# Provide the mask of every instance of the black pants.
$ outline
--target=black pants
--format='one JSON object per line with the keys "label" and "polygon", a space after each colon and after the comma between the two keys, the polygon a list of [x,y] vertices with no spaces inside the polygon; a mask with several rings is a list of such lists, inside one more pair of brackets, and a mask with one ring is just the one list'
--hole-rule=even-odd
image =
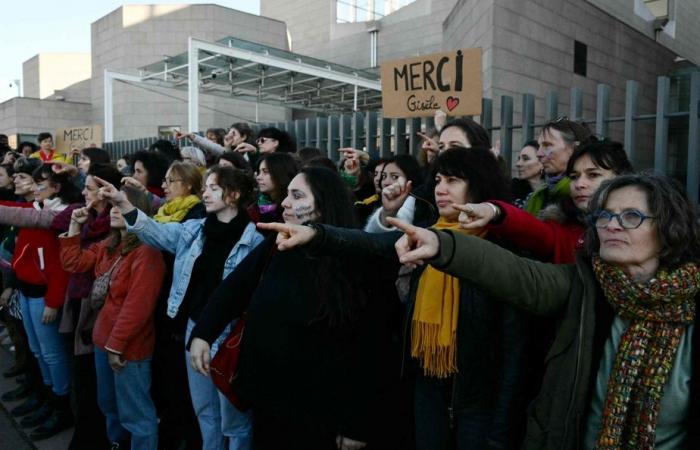
{"label": "black pants", "polygon": [[72,360],[73,368],[73,378],[72,403],[75,422],[74,432],[68,450],[98,450],[111,448],[106,433],[106,420],[97,403],[97,383],[94,359],[94,353],[84,355],[74,355]]}
{"label": "black pants", "polygon": [[15,362],[18,367],[26,367],[27,361],[31,352],[23,325],[22,321],[11,316],[7,310],[3,309],[0,313],[0,318],[6,326],[8,333],[10,339],[15,348]]}
{"label": "black pants", "polygon": [[187,377],[184,343],[171,339],[162,339],[156,341],[152,364],[152,395],[159,419],[159,450],[177,450],[181,449],[198,450],[202,449],[202,441],[198,421],[192,405]]}
{"label": "black pants", "polygon": [[326,429],[317,421],[305,420],[300,417],[282,417],[267,413],[266,411],[253,408],[253,444],[254,450],[337,450],[334,433]]}

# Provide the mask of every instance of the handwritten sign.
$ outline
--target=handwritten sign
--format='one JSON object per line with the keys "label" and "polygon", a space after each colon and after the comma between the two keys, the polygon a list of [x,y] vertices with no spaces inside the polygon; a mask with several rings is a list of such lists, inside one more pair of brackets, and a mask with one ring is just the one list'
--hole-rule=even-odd
{"label": "handwritten sign", "polygon": [[70,153],[73,148],[81,149],[87,147],[102,147],[102,127],[99,125],[91,125],[87,126],[57,129],[55,136],[55,148],[60,153]]}
{"label": "handwritten sign", "polygon": [[441,109],[449,115],[453,116],[481,114],[482,92],[481,69],[481,48],[473,48],[391,61],[381,65],[381,77],[383,116],[389,118],[433,116],[436,110]]}

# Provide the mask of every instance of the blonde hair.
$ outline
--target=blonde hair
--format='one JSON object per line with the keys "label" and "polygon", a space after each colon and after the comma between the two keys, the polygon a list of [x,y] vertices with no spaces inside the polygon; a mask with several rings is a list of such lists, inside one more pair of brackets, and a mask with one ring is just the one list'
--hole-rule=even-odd
{"label": "blonde hair", "polygon": [[181,179],[183,184],[190,186],[190,194],[200,196],[201,194],[203,181],[202,180],[202,174],[198,167],[188,162],[174,161],[169,168],[171,175]]}

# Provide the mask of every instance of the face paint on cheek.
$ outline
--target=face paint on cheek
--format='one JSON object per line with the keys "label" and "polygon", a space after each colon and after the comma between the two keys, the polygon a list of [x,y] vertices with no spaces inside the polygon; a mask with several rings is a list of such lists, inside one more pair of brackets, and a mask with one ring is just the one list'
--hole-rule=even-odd
{"label": "face paint on cheek", "polygon": [[292,208],[294,213],[297,220],[311,220],[315,214],[315,211],[312,205],[300,205]]}

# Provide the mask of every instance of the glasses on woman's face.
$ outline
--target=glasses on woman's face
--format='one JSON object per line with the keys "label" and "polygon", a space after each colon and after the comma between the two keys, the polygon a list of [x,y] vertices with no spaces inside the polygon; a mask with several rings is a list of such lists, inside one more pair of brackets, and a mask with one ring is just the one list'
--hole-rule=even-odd
{"label": "glasses on woman's face", "polygon": [[654,217],[646,215],[640,211],[636,210],[629,210],[616,214],[606,210],[600,210],[591,214],[591,220],[596,228],[604,228],[608,226],[613,219],[616,219],[622,228],[627,229],[635,229],[640,227],[646,219],[654,219]]}
{"label": "glasses on woman's face", "polygon": [[263,144],[274,140],[273,138],[265,137],[258,137],[256,141],[257,144]]}
{"label": "glasses on woman's face", "polygon": [[169,177],[165,177],[163,180],[164,183],[168,185],[170,185],[174,183],[182,181],[181,179],[176,179]]}

